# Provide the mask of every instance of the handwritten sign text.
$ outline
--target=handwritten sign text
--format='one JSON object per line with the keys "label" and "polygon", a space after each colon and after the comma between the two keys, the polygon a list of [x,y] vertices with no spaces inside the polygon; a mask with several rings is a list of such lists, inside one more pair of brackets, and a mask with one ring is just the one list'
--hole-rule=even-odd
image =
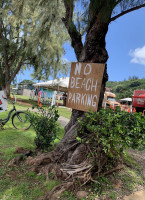
{"label": "handwritten sign text", "polygon": [[72,63],[70,76],[68,92],[67,99],[67,107],[70,107],[74,109],[86,111],[90,110],[97,111],[98,104],[100,93],[100,92],[105,65],[104,64],[88,63]]}

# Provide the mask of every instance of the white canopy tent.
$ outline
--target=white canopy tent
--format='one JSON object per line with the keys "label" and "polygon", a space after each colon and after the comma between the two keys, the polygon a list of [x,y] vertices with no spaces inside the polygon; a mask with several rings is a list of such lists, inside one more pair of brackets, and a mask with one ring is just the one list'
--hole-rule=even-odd
{"label": "white canopy tent", "polygon": [[52,80],[45,82],[44,82],[33,84],[33,86],[37,88],[38,87],[46,88],[59,91],[63,92],[67,92],[68,87],[69,83],[69,77],[65,77],[67,78],[63,78]]}
{"label": "white canopy tent", "polygon": [[132,105],[132,98],[122,98],[124,99],[120,99],[120,103],[123,105],[130,106]]}
{"label": "white canopy tent", "polygon": [[119,100],[123,102],[125,101],[126,102],[132,102],[132,98],[124,98],[122,99]]}

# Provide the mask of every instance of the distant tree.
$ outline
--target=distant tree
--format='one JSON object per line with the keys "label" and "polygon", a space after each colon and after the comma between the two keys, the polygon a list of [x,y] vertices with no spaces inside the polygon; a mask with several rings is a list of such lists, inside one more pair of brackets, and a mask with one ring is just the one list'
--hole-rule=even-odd
{"label": "distant tree", "polygon": [[[61,17],[63,16],[63,10],[60,3],[56,0],[47,2],[47,7],[43,5],[43,1],[39,5],[37,1],[32,1],[24,0],[20,1],[10,0],[1,0],[0,3],[0,83],[1,87],[5,90],[7,96],[11,95],[10,94],[10,85],[22,67],[25,68],[29,66],[34,67],[36,76],[41,76],[45,71],[45,77],[49,77],[51,75],[56,75],[58,71],[64,71],[62,63],[63,48],[62,46],[66,37],[66,33],[59,28],[64,29],[63,24],[59,22]],[[41,71],[38,69],[42,69]]]}
{"label": "distant tree", "polygon": [[143,79],[139,79],[135,80],[133,79],[129,79],[131,80],[127,80],[119,82],[113,81],[115,82],[109,81],[107,82],[107,86],[108,84],[109,86],[112,90],[112,92],[116,94],[118,100],[119,99],[128,97],[132,97],[133,93],[134,95],[134,90],[138,90],[143,89],[145,88],[145,80]]}
{"label": "distant tree", "polygon": [[129,76],[128,80],[138,80],[140,78],[138,77],[134,75],[135,76]]}
{"label": "distant tree", "polygon": [[32,80],[28,80],[24,79],[24,80],[19,83],[22,84],[33,84],[34,82]]}

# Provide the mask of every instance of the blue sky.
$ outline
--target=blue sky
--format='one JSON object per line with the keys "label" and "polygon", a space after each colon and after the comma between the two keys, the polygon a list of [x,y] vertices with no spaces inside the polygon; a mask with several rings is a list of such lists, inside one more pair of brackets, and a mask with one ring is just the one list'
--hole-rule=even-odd
{"label": "blue sky", "polygon": [[[145,8],[142,8],[138,10],[130,13],[119,18],[115,21],[110,24],[109,27],[108,33],[106,39],[106,46],[109,56],[108,62],[107,63],[108,69],[109,81],[123,81],[124,79],[128,79],[129,76],[134,76],[134,75],[140,78],[145,78],[145,22],[144,24],[145,16]],[[64,46],[66,53],[64,56],[64,58],[71,62],[76,61],[76,58],[73,49],[69,43],[68,43]],[[23,80],[24,79],[31,79],[30,75],[32,72],[28,70],[24,72],[24,75],[18,75],[18,82]]]}
{"label": "blue sky", "polygon": [[115,21],[110,24],[108,34],[107,33],[106,45],[109,55],[108,63],[108,68],[109,80],[112,81],[120,81],[126,79],[130,76],[136,75],[140,78],[145,78],[145,25],[144,21],[145,17],[145,8],[132,12],[119,18]]}

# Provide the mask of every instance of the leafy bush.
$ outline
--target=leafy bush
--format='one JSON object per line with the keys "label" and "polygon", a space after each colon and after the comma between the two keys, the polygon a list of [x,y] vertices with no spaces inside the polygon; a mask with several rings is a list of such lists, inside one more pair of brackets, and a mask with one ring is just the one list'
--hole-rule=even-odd
{"label": "leafy bush", "polygon": [[130,113],[122,111],[118,108],[115,112],[110,109],[104,110],[103,109],[98,112],[96,112],[86,113],[84,118],[81,120],[79,120],[80,127],[78,130],[78,140],[80,140],[87,145],[89,150],[89,154],[88,155],[93,157],[98,162],[96,163],[101,163],[106,161],[106,163],[109,158],[118,158],[121,154],[122,156],[123,149],[131,148],[136,149],[140,149],[140,150],[145,148],[145,117],[140,113]]}
{"label": "leafy bush", "polygon": [[55,108],[55,106],[51,106],[53,107],[44,107],[46,108],[41,107],[37,107],[38,111],[33,113],[31,111],[30,114],[30,121],[36,133],[36,137],[34,141],[38,149],[47,150],[52,144],[52,143],[56,138],[57,126],[56,121],[58,120],[58,116],[59,118],[58,112]]}

